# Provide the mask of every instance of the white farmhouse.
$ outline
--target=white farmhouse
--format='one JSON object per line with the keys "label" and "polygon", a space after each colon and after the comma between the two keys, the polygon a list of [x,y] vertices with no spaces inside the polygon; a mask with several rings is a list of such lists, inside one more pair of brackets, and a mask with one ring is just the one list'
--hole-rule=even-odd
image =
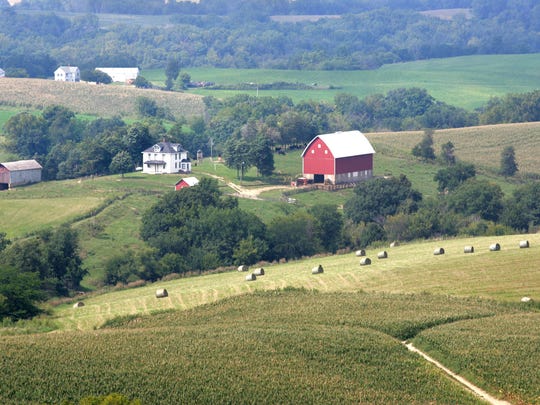
{"label": "white farmhouse", "polygon": [[188,156],[188,152],[179,144],[167,142],[160,142],[142,152],[143,158],[143,173],[154,174],[191,173],[191,162]]}
{"label": "white farmhouse", "polygon": [[60,66],[54,73],[54,77],[55,81],[76,82],[80,82],[80,71],[78,67],[70,66]]}
{"label": "white farmhouse", "polygon": [[6,77],[5,76],[5,72],[4,70],[0,68],[0,78]]}
{"label": "white farmhouse", "polygon": [[97,67],[96,69],[110,76],[113,82],[133,83],[136,79],[139,73],[139,69],[137,67],[131,68],[111,68]]}

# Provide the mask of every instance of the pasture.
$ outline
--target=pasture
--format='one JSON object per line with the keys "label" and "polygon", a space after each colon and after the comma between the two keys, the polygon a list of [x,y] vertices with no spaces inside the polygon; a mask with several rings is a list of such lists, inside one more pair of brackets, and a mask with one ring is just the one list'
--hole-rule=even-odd
{"label": "pasture", "polygon": [[[347,93],[363,98],[371,94],[384,93],[397,88],[408,88],[415,87],[424,88],[436,99],[458,107],[473,110],[486,104],[491,97],[501,97],[508,93],[522,93],[540,89],[540,74],[537,68],[540,58],[540,54],[528,54],[526,55],[486,55],[427,60],[396,64],[385,65],[376,70],[354,71],[319,71],[244,69],[187,68],[182,71],[189,73],[193,81],[210,81],[220,85],[245,85],[252,82],[251,90],[214,90],[206,88],[189,89],[189,93],[222,98],[241,93],[246,93],[255,96],[289,97],[296,102],[304,100],[327,101],[331,102],[336,94]],[[261,85],[277,82],[298,83],[312,86],[312,89],[262,90]],[[153,83],[163,86],[165,79],[164,70],[144,70],[141,74]]]}

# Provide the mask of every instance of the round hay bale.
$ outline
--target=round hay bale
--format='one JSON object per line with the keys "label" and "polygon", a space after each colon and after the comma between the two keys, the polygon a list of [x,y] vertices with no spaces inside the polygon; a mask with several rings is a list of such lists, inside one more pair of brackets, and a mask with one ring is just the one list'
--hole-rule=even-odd
{"label": "round hay bale", "polygon": [[255,277],[257,276],[253,273],[246,275],[245,280],[248,281],[255,281],[257,277]]}
{"label": "round hay bale", "polygon": [[388,258],[388,255],[386,251],[382,251],[377,254],[378,259],[384,259]]}
{"label": "round hay bale", "polygon": [[371,263],[371,259],[367,257],[365,257],[360,260],[360,264],[361,266],[370,265]]}
{"label": "round hay bale", "polygon": [[397,241],[393,241],[390,245],[391,249],[392,248],[399,246],[399,242]]}
{"label": "round hay bale", "polygon": [[501,248],[499,243],[493,243],[495,244],[491,244],[489,248],[490,251],[500,251]]}
{"label": "round hay bale", "polygon": [[324,272],[322,265],[319,264],[317,267],[312,268],[312,274],[319,274]]}
{"label": "round hay bale", "polygon": [[156,296],[156,298],[161,298],[168,297],[168,292],[167,290],[163,288],[164,289],[157,289],[155,294]]}
{"label": "round hay bale", "polygon": [[249,267],[246,265],[241,265],[238,267],[238,271],[241,272],[243,272],[248,271]]}
{"label": "round hay bale", "polygon": [[464,253],[474,253],[474,247],[472,246],[465,246],[464,249]]}
{"label": "round hay bale", "polygon": [[438,248],[436,248],[433,253],[435,255],[441,255],[445,253],[445,252],[444,248],[440,247]]}
{"label": "round hay bale", "polygon": [[261,276],[265,274],[264,268],[256,268],[253,273],[254,274],[257,276]]}
{"label": "round hay bale", "polygon": [[519,247],[522,248],[529,248],[529,241],[527,240],[523,240],[519,242]]}
{"label": "round hay bale", "polygon": [[73,308],[77,308],[85,306],[85,303],[81,301],[76,302],[73,306]]}
{"label": "round hay bale", "polygon": [[528,303],[532,301],[533,300],[529,297],[525,296],[526,297],[522,297],[520,301],[523,303]]}
{"label": "round hay bale", "polygon": [[355,252],[355,255],[358,257],[365,256],[366,254],[365,250],[364,249],[360,249]]}

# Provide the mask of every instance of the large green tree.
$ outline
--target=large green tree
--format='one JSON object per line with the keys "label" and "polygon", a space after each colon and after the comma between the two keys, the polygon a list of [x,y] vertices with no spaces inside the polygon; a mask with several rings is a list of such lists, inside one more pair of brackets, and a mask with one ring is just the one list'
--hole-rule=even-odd
{"label": "large green tree", "polygon": [[47,154],[49,146],[49,141],[47,135],[46,121],[41,117],[25,112],[11,117],[4,126],[4,131],[7,141],[7,146],[10,151],[16,153],[21,157],[27,159],[43,156]]}
{"label": "large green tree", "polygon": [[469,216],[476,215],[485,220],[497,221],[502,213],[503,207],[503,193],[501,189],[498,185],[485,180],[478,180],[471,178],[466,181],[462,184],[452,193],[448,197],[448,204],[450,209],[458,213]]}
{"label": "large green tree", "polygon": [[457,164],[438,170],[433,179],[438,182],[437,190],[441,192],[445,191],[451,191],[455,189],[464,182],[468,179],[473,177],[477,174],[475,168],[473,164],[458,162]]}
{"label": "large green tree", "polygon": [[416,206],[422,197],[420,193],[412,188],[411,182],[403,174],[396,178],[389,178],[391,179],[377,178],[359,183],[354,189],[354,195],[344,204],[344,215],[355,223],[364,222],[377,222],[382,223],[387,215],[393,215],[399,210],[405,212],[411,212],[416,210]]}
{"label": "large green tree", "polygon": [[30,318],[40,313],[37,302],[44,298],[40,290],[40,281],[37,273],[31,272],[24,272],[9,266],[0,264],[0,319],[7,318],[14,320]]}

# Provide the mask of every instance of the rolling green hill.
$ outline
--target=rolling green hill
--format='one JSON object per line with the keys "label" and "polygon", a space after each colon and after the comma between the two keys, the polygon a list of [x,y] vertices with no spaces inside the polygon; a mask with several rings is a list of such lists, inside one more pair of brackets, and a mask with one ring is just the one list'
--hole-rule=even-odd
{"label": "rolling green hill", "polygon": [[[388,259],[376,260],[377,249],[366,252],[374,260],[370,266],[359,266],[359,258],[352,253],[265,266],[265,274],[250,282],[244,281],[246,273],[237,271],[169,281],[80,299],[86,304],[75,309],[70,303],[53,309],[54,320],[70,331],[39,335],[0,336],[1,364],[5,376],[0,391],[1,403],[58,403],[63,399],[77,400],[85,396],[118,392],[146,403],[246,403],[419,403],[483,403],[414,353],[407,351],[400,342],[407,338],[496,397],[516,403],[536,403],[539,394],[537,368],[540,343],[538,306],[518,302],[523,294],[539,297],[540,275],[535,267],[540,257],[540,235],[517,235],[497,238],[460,239],[419,243],[388,248]],[[158,299],[154,296],[155,288],[166,288],[169,297]],[[532,243],[530,249],[520,249],[517,242],[526,237]],[[310,268],[321,263],[325,273],[313,275]],[[476,253],[464,254],[463,245],[474,244]],[[487,247],[496,240],[502,250],[493,253]],[[433,248],[444,246],[445,255],[433,256]]]}
{"label": "rolling green hill", "polygon": [[[524,93],[540,88],[540,75],[537,68],[540,61],[540,54],[529,54],[525,55],[504,55],[472,56],[429,60],[406,63],[385,65],[376,70],[358,71],[312,71],[240,69],[186,68],[193,81],[209,81],[221,85],[227,85],[252,83],[251,90],[247,91],[250,95],[269,96],[284,96],[292,98],[296,102],[302,100],[323,100],[332,101],[336,94],[347,93],[363,98],[373,93],[386,93],[390,90],[403,87],[408,88],[414,87],[425,88],[436,99],[455,106],[471,110],[486,104],[490,98],[496,96],[501,97],[508,93]],[[314,85],[312,90],[268,90],[256,89],[263,85],[277,82],[296,83]],[[189,92],[204,95],[212,95],[219,98],[247,92],[228,90],[212,90],[201,88]],[[141,74],[154,83],[163,85],[165,78],[163,70],[145,70]]]}

